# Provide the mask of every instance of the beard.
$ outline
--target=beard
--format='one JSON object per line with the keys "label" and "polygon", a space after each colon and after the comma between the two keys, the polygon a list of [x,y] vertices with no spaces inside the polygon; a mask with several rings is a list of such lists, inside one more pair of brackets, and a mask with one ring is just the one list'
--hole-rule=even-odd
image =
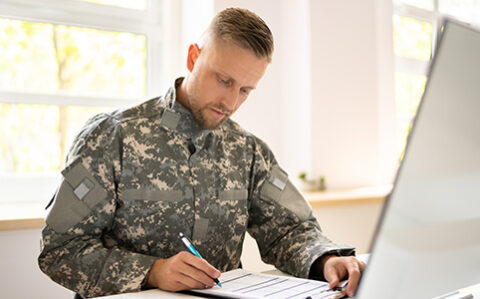
{"label": "beard", "polygon": [[[227,120],[231,116],[232,112],[222,105],[207,104],[203,106],[198,105],[198,101],[192,97],[188,97],[189,107],[190,105],[190,110],[197,124],[204,129],[213,130],[217,128]],[[208,117],[209,110],[212,108],[225,114],[225,116],[221,118]]]}

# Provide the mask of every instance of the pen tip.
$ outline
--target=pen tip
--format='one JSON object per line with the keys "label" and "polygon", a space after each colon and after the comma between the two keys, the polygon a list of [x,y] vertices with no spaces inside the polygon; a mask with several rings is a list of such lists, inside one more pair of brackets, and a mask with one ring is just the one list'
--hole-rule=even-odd
{"label": "pen tip", "polygon": [[181,237],[183,237],[184,236],[182,232],[180,232],[179,235]]}

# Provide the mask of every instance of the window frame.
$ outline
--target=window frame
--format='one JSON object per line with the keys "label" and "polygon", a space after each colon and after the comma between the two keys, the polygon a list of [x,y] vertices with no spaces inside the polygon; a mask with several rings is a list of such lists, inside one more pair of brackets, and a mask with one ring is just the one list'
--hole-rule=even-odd
{"label": "window frame", "polygon": [[[402,17],[408,17],[420,21],[432,23],[432,56],[434,55],[435,47],[442,17],[438,10],[438,0],[434,0],[433,10],[432,11],[425,9],[406,4],[399,4],[395,3],[394,6],[393,14]],[[395,71],[415,74],[420,75],[427,75],[429,67],[430,61],[422,61],[411,58],[401,57],[394,54],[395,60]]]}
{"label": "window frame", "polygon": [[[160,91],[158,82],[163,82],[168,70],[160,68],[164,44],[162,30],[165,26],[161,16],[164,6],[164,1],[156,0],[147,0],[146,10],[141,10],[118,7],[74,0],[67,1],[63,0],[4,0],[0,5],[0,17],[32,22],[38,22],[113,31],[118,31],[144,35],[146,39],[146,92],[144,98],[149,98],[158,95]],[[113,107],[133,104],[139,102],[139,97],[108,96],[98,95],[74,95],[64,92],[41,93],[37,92],[11,91],[0,90],[0,98],[2,103],[17,104],[43,104],[63,106],[109,106]]]}
{"label": "window frame", "polygon": [[[146,84],[144,96],[131,96],[75,95],[62,91],[54,91],[50,93],[0,90],[0,102],[8,104],[40,104],[62,106],[77,106],[118,107],[136,104],[146,99],[161,95],[165,87],[171,85],[170,79],[176,65],[165,56],[179,49],[179,44],[175,39],[174,44],[165,42],[180,32],[181,27],[176,26],[181,15],[181,6],[168,0],[147,0],[147,4],[144,10],[133,9],[80,1],[50,0],[5,0],[0,3],[0,18],[5,18],[33,22],[37,22],[89,28],[101,30],[127,32],[144,35],[146,39]],[[41,173],[14,173],[0,174],[0,203],[16,204],[22,202],[42,202],[46,204],[53,193],[61,178],[60,173],[43,172]]]}
{"label": "window frame", "polygon": [[[432,41],[431,56],[428,61],[423,61],[415,59],[398,56],[394,53],[395,65],[395,73],[403,73],[415,75],[422,75],[427,77],[427,83],[428,81],[428,74],[432,58],[435,54],[436,47],[440,32],[441,32],[442,20],[446,17],[468,23],[472,23],[467,20],[463,20],[456,16],[452,15],[447,12],[440,12],[440,0],[433,0],[433,9],[431,10],[422,8],[409,4],[404,4],[397,1],[393,0],[393,16],[408,17],[420,21],[428,22],[432,24]],[[406,140],[398,140],[399,144],[401,144],[403,149],[404,147]],[[397,126],[399,122],[399,114],[397,110],[396,116],[397,118]],[[403,156],[404,148],[400,153],[400,158]],[[480,24],[479,22],[471,24]],[[410,123],[414,116],[412,115]]]}
{"label": "window frame", "polygon": [[[394,75],[401,73],[416,75],[428,76],[431,60],[435,52],[438,35],[441,25],[441,21],[444,15],[439,12],[439,0],[433,0],[433,9],[431,10],[408,4],[399,3],[393,0],[393,8],[392,23],[393,21],[393,16],[413,18],[412,19],[423,22],[428,22],[432,24],[432,35],[431,56],[428,61],[424,61],[412,58],[409,58],[396,55],[394,50]],[[403,134],[399,134],[399,138],[397,141],[397,151],[400,161],[403,157],[406,141],[403,137]],[[396,113],[397,131],[400,124],[406,125],[405,115],[400,115],[398,111]],[[410,124],[415,115],[411,115],[409,120]],[[407,136],[409,130],[407,125]],[[395,101],[397,100],[395,96]]]}

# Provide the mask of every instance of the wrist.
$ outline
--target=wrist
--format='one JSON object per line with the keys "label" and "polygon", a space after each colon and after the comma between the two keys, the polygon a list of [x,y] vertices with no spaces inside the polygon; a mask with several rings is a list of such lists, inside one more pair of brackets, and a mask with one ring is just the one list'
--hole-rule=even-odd
{"label": "wrist", "polygon": [[147,274],[144,281],[143,286],[148,289],[149,288],[158,288],[158,285],[156,277],[157,270],[160,268],[163,263],[164,260],[162,259],[157,259],[155,261],[150,269]]}
{"label": "wrist", "polygon": [[336,257],[339,257],[336,255],[327,255],[323,257],[322,256],[320,263],[321,269],[323,274],[324,268],[325,270],[325,265],[329,259]]}
{"label": "wrist", "polygon": [[324,268],[326,263],[330,258],[338,256],[334,254],[329,254],[321,256],[315,260],[310,269],[310,272],[308,278],[311,279],[320,280],[325,281],[324,272]]}

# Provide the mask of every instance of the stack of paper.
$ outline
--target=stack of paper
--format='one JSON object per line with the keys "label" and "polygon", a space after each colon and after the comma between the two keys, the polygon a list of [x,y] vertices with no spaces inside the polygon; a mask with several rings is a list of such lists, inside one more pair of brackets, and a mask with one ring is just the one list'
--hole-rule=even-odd
{"label": "stack of paper", "polygon": [[222,287],[214,286],[213,288],[202,290],[193,290],[190,292],[208,295],[212,295],[227,298],[238,298],[251,299],[264,298],[287,299],[303,299],[307,298],[316,299],[329,299],[342,298],[346,293],[339,291],[334,291],[329,289],[329,284],[325,282],[284,276],[279,276],[256,273],[241,269],[238,269],[222,273],[220,280]]}

